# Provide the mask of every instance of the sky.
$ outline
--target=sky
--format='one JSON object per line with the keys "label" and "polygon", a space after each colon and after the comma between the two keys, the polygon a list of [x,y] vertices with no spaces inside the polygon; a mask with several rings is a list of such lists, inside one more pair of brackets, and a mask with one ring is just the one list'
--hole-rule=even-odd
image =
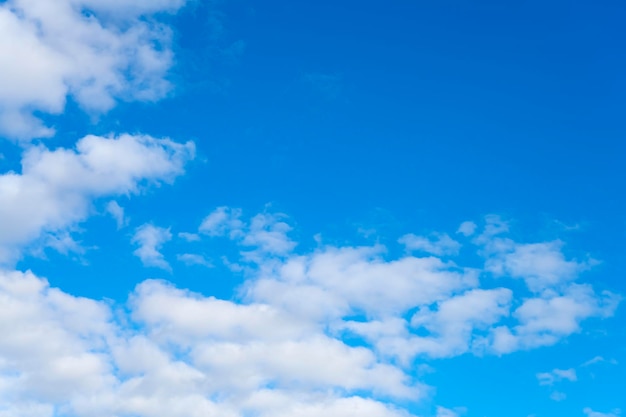
{"label": "sky", "polygon": [[616,1],[422,1],[76,0],[0,0],[0,417],[501,417],[623,417],[626,413],[626,282],[626,124],[625,3]]}

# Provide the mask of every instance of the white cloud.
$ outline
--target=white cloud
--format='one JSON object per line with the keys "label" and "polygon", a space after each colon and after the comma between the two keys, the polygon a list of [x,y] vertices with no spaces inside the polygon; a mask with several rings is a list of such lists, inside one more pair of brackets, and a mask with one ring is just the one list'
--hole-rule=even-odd
{"label": "white cloud", "polygon": [[115,137],[87,136],[78,141],[75,149],[58,148],[52,151],[42,146],[28,148],[23,155],[21,173],[9,172],[0,176],[0,262],[9,262],[19,258],[21,248],[46,234],[65,232],[90,214],[92,201],[98,198],[139,192],[146,184],[172,182],[175,177],[183,173],[185,163],[194,156],[194,143],[179,144],[167,139],[156,139],[149,136],[134,136],[125,134]]}
{"label": "white cloud", "polygon": [[[0,369],[0,402],[5,404],[15,401],[15,415],[21,409],[28,409],[45,411],[50,407],[48,403],[63,402],[69,392],[79,392],[89,396],[111,388],[109,360],[99,352],[105,340],[111,333],[109,322],[111,315],[106,305],[88,299],[72,297],[58,290],[49,288],[46,282],[29,273],[0,271],[0,329],[3,336],[0,340],[0,356],[3,360]],[[39,404],[30,402],[32,398],[39,399]]]}
{"label": "white cloud", "polygon": [[599,295],[595,293],[591,286],[584,284],[570,284],[562,294],[550,294],[540,297],[526,299],[522,304],[513,314],[519,324],[510,329],[503,327],[496,328],[493,332],[493,349],[498,353],[506,353],[520,349],[526,349],[552,345],[556,343],[563,338],[580,331],[580,325],[583,320],[593,317],[607,317],[612,316],[622,297],[606,291]]}
{"label": "white cloud", "polygon": [[160,250],[165,243],[172,239],[172,235],[169,229],[158,227],[151,224],[144,224],[138,228],[130,241],[139,247],[132,253],[139,258],[145,266],[151,266],[169,270],[171,269]]}
{"label": "white cloud", "polygon": [[461,224],[457,230],[457,233],[459,233],[467,237],[468,237],[474,234],[477,228],[477,224],[471,221],[466,221]]}
{"label": "white cloud", "polygon": [[351,417],[355,416],[372,417],[407,417],[408,413],[395,409],[390,406],[367,398],[355,397],[322,399],[308,398],[305,394],[296,398],[279,393],[274,390],[260,392],[253,396],[245,405],[244,409],[249,408],[260,410],[260,417],[316,417],[320,416],[335,417]]}
{"label": "white cloud", "polygon": [[5,406],[2,411],[5,416],[53,415],[61,409],[64,414],[81,416],[134,415],[139,417],[236,416],[245,415],[274,416],[314,416],[321,412],[333,416],[361,415],[398,417],[409,415],[375,399],[377,395],[416,399],[424,391],[396,367],[380,362],[372,351],[363,347],[351,347],[323,333],[323,328],[304,323],[272,306],[260,304],[243,304],[203,297],[157,281],[147,281],[137,287],[129,303],[130,315],[120,318],[121,311],[113,315],[115,306],[63,293],[30,273],[0,272],[0,330],[4,335],[0,341],[0,400]]}
{"label": "white cloud", "polygon": [[290,257],[270,271],[263,270],[259,279],[250,283],[247,290],[250,297],[282,306],[296,314],[313,317],[322,316],[338,318],[346,314],[364,313],[373,318],[401,314],[414,307],[446,299],[451,293],[476,285],[476,271],[459,269],[436,258],[419,258],[408,256],[395,260],[385,261],[382,256],[385,249],[381,246],[368,247],[325,247],[308,255]]}
{"label": "white cloud", "polygon": [[607,413],[598,412],[591,409],[592,408],[586,407],[588,408],[584,408],[583,412],[588,415],[586,416],[589,417],[619,417],[621,414],[621,410],[617,409]]}
{"label": "white cloud", "polygon": [[461,247],[460,243],[454,240],[448,234],[434,234],[430,237],[419,236],[412,234],[408,234],[403,236],[399,239],[399,243],[403,244],[408,251],[420,251],[438,256],[451,255],[457,255]]}
{"label": "white cloud", "polygon": [[86,110],[93,113],[104,112],[112,108],[117,99],[151,101],[164,96],[172,88],[164,76],[172,64],[172,53],[170,49],[170,30],[153,19],[140,18],[158,12],[173,12],[184,4],[182,0],[171,0],[131,2],[98,0],[8,0],[0,4],[0,136],[26,140],[36,137],[52,136],[53,130],[32,114],[35,110],[58,115],[63,111],[68,95]]}
{"label": "white cloud", "polygon": [[214,211],[204,218],[199,228],[200,233],[210,236],[223,236],[230,233],[232,238],[238,236],[243,225],[242,221],[240,220],[241,214],[241,209],[233,209],[223,206],[215,209]]}
{"label": "white cloud", "polygon": [[460,417],[460,415],[457,411],[443,407],[439,406],[436,410],[436,417]]}
{"label": "white cloud", "polygon": [[536,375],[540,385],[554,385],[554,383],[559,381],[566,380],[573,382],[577,381],[577,377],[575,369],[571,368],[566,370],[556,369],[549,372],[539,373]]}
{"label": "white cloud", "polygon": [[580,365],[583,367],[585,367],[600,363],[607,363],[612,365],[616,365],[618,364],[617,360],[613,359],[608,359],[608,360],[601,356],[596,356]]}
{"label": "white cloud", "polygon": [[213,267],[214,265],[207,258],[202,255],[196,254],[185,253],[177,255],[177,260],[186,264],[187,265],[199,265],[207,267]]}
{"label": "white cloud", "polygon": [[293,229],[285,222],[281,220],[287,217],[281,214],[261,213],[254,216],[246,223],[242,218],[242,210],[223,206],[216,209],[204,218],[199,228],[199,233],[213,237],[226,236],[242,247],[241,254],[245,260],[260,263],[269,256],[283,256],[289,253],[297,244],[289,238],[288,233]]}
{"label": "white cloud", "polygon": [[524,279],[528,287],[532,291],[539,292],[576,278],[580,272],[589,269],[594,261],[580,262],[573,260],[567,260],[561,250],[563,245],[562,241],[557,241],[528,244],[506,243],[502,242],[501,247],[506,249],[491,256],[486,263],[485,268],[497,275],[506,275],[511,277]]}
{"label": "white cloud", "polygon": [[113,218],[116,222],[118,230],[127,224],[127,220],[124,213],[124,208],[119,205],[116,201],[112,200],[106,205],[106,210]]}
{"label": "white cloud", "polygon": [[254,216],[251,220],[247,231],[242,241],[242,245],[255,247],[255,253],[259,252],[264,255],[285,255],[295,248],[296,243],[287,236],[288,232],[292,230],[291,226],[279,219],[284,216],[273,214],[262,213]]}
{"label": "white cloud", "polygon": [[[570,283],[538,294],[517,293],[518,288],[491,288],[481,284],[478,271],[433,257],[389,256],[383,246],[359,247],[320,246],[311,252],[294,253],[287,226],[274,227],[285,218],[264,213],[247,221],[239,217],[241,234],[233,238],[236,246],[258,252],[253,259],[244,250],[239,260],[245,268],[246,283],[231,301],[202,296],[160,281],[148,280],[137,286],[125,308],[65,294],[29,273],[0,272],[0,333],[11,335],[0,342],[0,402],[10,404],[5,415],[51,414],[61,409],[67,414],[84,416],[135,415],[139,417],[236,416],[306,416],[323,415],[340,416],[362,415],[398,417],[410,414],[386,405],[391,401],[414,401],[430,391],[414,379],[414,357],[448,357],[465,353],[500,354],[552,344],[579,330],[584,318],[611,316],[619,299],[611,293],[597,294],[590,285]],[[165,263],[157,248],[172,236],[167,230],[144,224],[137,239],[148,262]],[[557,369],[537,376],[541,383],[550,385],[559,380],[576,380],[575,371]],[[463,410],[439,407],[439,417],[459,416]],[[360,345],[351,347],[343,338],[357,335]],[[498,283],[503,286],[514,277],[502,277]],[[223,234],[231,237],[231,230],[225,228]]]}

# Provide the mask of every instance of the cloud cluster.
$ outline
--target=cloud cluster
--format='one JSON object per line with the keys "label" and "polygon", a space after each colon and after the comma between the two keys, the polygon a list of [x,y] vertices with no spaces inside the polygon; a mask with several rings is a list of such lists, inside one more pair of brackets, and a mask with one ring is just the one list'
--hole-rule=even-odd
{"label": "cloud cluster", "polygon": [[149,136],[124,134],[114,137],[87,136],[78,141],[74,149],[59,148],[52,150],[42,146],[28,148],[23,154],[21,173],[9,172],[0,175],[0,263],[12,261],[20,256],[20,250],[26,245],[44,236],[56,236],[65,232],[74,225],[88,217],[93,199],[111,196],[138,193],[145,184],[169,182],[184,172],[184,164],[194,156],[194,144],[190,142],[182,144],[166,139],[157,139]]}
{"label": "cloud cluster", "polygon": [[165,76],[172,63],[172,53],[170,47],[170,29],[150,16],[159,12],[172,12],[183,6],[184,0],[137,1],[81,0],[9,0],[0,3],[0,136],[21,140],[54,135],[54,130],[35,117],[34,112],[58,114],[64,110],[67,97],[71,96],[81,107],[91,113],[100,113],[111,109],[118,99],[152,101],[161,98],[169,91],[170,85]]}
{"label": "cloud cluster", "polygon": [[[11,406],[2,415],[135,416],[147,417],[178,416],[346,416],[398,417],[411,415],[389,404],[417,400],[429,394],[429,388],[415,379],[414,361],[453,356],[465,353],[498,354],[552,344],[579,330],[580,323],[587,318],[611,315],[615,307],[617,296],[596,294],[589,285],[572,282],[573,277],[564,276],[565,290],[538,294],[530,288],[521,294],[503,284],[517,280],[516,276],[498,276],[499,287],[485,287],[482,282],[492,272],[468,268],[431,256],[403,255],[391,260],[383,247],[321,246],[310,252],[296,253],[286,216],[262,213],[246,219],[242,211],[222,207],[207,217],[198,232],[204,239],[227,238],[240,247],[240,262],[247,277],[239,298],[227,301],[190,292],[162,281],[147,280],[137,286],[124,306],[72,296],[48,285],[46,281],[28,272],[0,272],[0,330],[5,336],[0,343],[0,401]],[[145,262],[167,262],[158,251],[159,244],[173,236],[171,231],[148,224],[137,229],[138,254]],[[575,370],[555,370],[537,375],[541,384],[550,385],[559,380],[576,380]],[[463,411],[437,407],[437,416],[459,416]],[[502,348],[502,331],[515,340]],[[489,243],[485,242],[474,244],[481,253]],[[203,245],[203,240],[192,239],[188,244]]]}
{"label": "cloud cluster", "polygon": [[422,392],[402,371],[378,360],[373,352],[363,347],[351,347],[325,334],[322,329],[300,320],[273,306],[257,303],[243,304],[203,297],[158,281],[147,281],[137,286],[128,303],[129,314],[122,317],[107,303],[72,296],[49,286],[46,281],[30,273],[0,272],[0,330],[5,335],[0,342],[0,402],[9,406],[2,410],[3,416],[43,415],[96,416],[239,416],[246,415],[271,416],[312,416],[321,414],[341,417],[354,415],[398,417],[405,414],[380,401],[350,393],[368,391],[384,397],[417,398]]}
{"label": "cloud cluster", "polygon": [[[277,306],[295,316],[316,322],[324,321],[335,334],[351,335],[365,340],[382,356],[406,365],[418,358],[435,358],[455,356],[468,352],[479,354],[502,354],[554,344],[580,330],[581,322],[592,317],[611,316],[621,299],[618,295],[608,292],[597,293],[589,284],[575,282],[579,274],[590,268],[594,262],[567,259],[562,250],[563,242],[519,243],[507,237],[509,225],[498,216],[486,216],[481,233],[474,235],[479,226],[467,221],[461,227],[470,230],[466,243],[484,257],[484,267],[480,269],[464,267],[446,258],[460,250],[461,244],[444,233],[423,237],[407,233],[399,242],[411,249],[423,252],[426,256],[405,255],[395,259],[387,257],[387,248],[381,245],[360,247],[321,246],[310,253],[293,252],[296,245],[288,236],[290,229],[283,217],[261,213],[246,221],[239,209],[220,207],[206,217],[198,229],[200,233],[212,237],[227,236],[241,248],[239,262],[246,266],[249,279],[243,289],[245,299]],[[514,290],[513,280],[522,279],[526,284],[526,291]],[[484,286],[483,281],[495,278],[500,287]]]}

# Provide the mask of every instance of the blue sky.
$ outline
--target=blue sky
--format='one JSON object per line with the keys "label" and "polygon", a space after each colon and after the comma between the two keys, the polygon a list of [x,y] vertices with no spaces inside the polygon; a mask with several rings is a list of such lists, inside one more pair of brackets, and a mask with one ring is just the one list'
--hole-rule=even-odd
{"label": "blue sky", "polygon": [[4,0],[0,8],[0,417],[354,416],[383,417],[540,417],[545,416],[618,417],[625,413],[626,316],[623,307],[626,240],[625,156],[626,56],[623,51],[625,6],[619,2],[460,2],[201,1]]}

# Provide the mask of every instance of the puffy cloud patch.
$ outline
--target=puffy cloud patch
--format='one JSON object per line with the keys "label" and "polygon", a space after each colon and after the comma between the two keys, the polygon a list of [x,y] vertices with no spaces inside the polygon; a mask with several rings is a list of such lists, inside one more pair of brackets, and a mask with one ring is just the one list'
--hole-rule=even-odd
{"label": "puffy cloud patch", "polygon": [[85,416],[130,415],[145,417],[184,416],[300,415],[307,416],[322,412],[335,416],[361,415],[382,416],[408,416],[378,400],[376,396],[416,398],[424,392],[398,368],[380,361],[374,352],[364,347],[351,347],[324,333],[322,328],[303,323],[281,310],[265,304],[243,304],[203,297],[158,281],[146,281],[138,286],[129,302],[130,315],[123,318],[112,313],[114,307],[102,302],[72,296],[49,286],[47,282],[30,273],[0,272],[0,329],[5,335],[0,342],[0,398],[8,406],[2,411],[6,415],[68,415]]}
{"label": "puffy cloud patch", "polygon": [[170,270],[170,266],[165,259],[164,255],[160,252],[161,246],[173,237],[169,229],[158,227],[151,224],[144,224],[138,228],[130,241],[139,247],[132,253],[136,256],[139,257],[144,265]]}
{"label": "puffy cloud patch", "polygon": [[[348,332],[369,342],[378,353],[407,365],[416,357],[448,357],[468,352],[502,354],[554,344],[580,329],[581,323],[590,317],[611,317],[621,298],[609,292],[596,293],[590,285],[574,283],[580,273],[592,266],[567,259],[559,242],[520,243],[506,237],[510,225],[497,216],[486,216],[484,230],[471,241],[485,260],[485,270],[463,267],[441,257],[405,255],[397,258],[387,256],[387,248],[381,245],[359,247],[322,245],[310,253],[297,253],[289,234],[291,228],[276,216],[264,213],[246,220],[240,210],[222,207],[207,217],[215,230],[219,224],[220,235],[228,235],[241,248],[239,264],[249,275],[242,292],[247,300],[274,305],[296,317],[313,322],[325,321],[333,332]],[[499,277],[498,288],[483,288],[480,275],[495,274]],[[527,281],[530,292],[507,288],[507,282],[521,277]],[[258,239],[259,230],[269,229],[272,239]],[[415,241],[416,235],[406,235],[401,241]],[[281,250],[267,250],[268,242],[274,242],[270,247]],[[255,221],[264,227],[254,227]],[[419,240],[435,246],[434,242]]]}
{"label": "puffy cloud patch", "polygon": [[429,237],[419,236],[412,234],[407,234],[399,239],[399,242],[405,246],[408,251],[419,251],[438,256],[451,255],[457,255],[460,249],[461,244],[453,239],[448,234],[435,234]]}
{"label": "puffy cloud patch", "polygon": [[42,146],[32,147],[24,151],[21,173],[11,172],[0,175],[0,262],[12,261],[19,257],[21,248],[44,235],[62,233],[88,216],[93,199],[116,195],[138,193],[144,185],[173,181],[175,177],[183,173],[185,163],[194,156],[194,144],[190,142],[183,144],[166,139],[157,139],[149,136],[124,134],[114,137],[87,136],[78,141],[74,149],[59,148],[52,150]]}
{"label": "puffy cloud patch", "polygon": [[[390,400],[400,403],[417,401],[430,390],[415,379],[414,360],[449,357],[465,353],[500,354],[554,344],[580,329],[585,318],[611,316],[620,298],[612,293],[596,293],[589,284],[573,283],[574,277],[538,293],[505,286],[517,277],[505,274],[497,281],[499,288],[482,283],[483,272],[432,256],[389,255],[384,246],[321,246],[311,251],[296,251],[285,216],[265,213],[246,218],[237,210],[223,208],[198,238],[228,237],[238,246],[246,280],[234,300],[222,300],[181,289],[163,281],[147,280],[137,286],[124,309],[93,300],[75,297],[52,288],[31,273],[0,272],[0,331],[11,336],[0,340],[0,400],[9,405],[6,415],[57,414],[84,416],[130,415],[142,417],[187,416],[303,416],[324,415],[409,416],[406,412],[388,405]],[[160,239],[151,236],[162,228],[143,226],[147,238],[141,240],[149,258],[165,261],[157,255]],[[576,378],[572,370],[557,370],[537,376],[544,383]],[[438,408],[439,416],[458,416],[462,411]],[[475,243],[478,251],[484,251],[496,235],[491,233],[488,241]],[[507,230],[491,225],[499,236]],[[493,250],[484,256],[499,256]]]}
{"label": "puffy cloud patch", "polygon": [[170,48],[171,36],[169,29],[155,19],[146,17],[161,12],[174,12],[185,3],[181,0],[138,1],[78,0],[9,0],[0,3],[0,136],[23,140],[54,135],[54,131],[32,114],[36,111],[57,114],[63,112],[68,95],[89,112],[101,113],[111,109],[118,99],[150,101],[163,97],[171,87],[165,76],[173,61]]}

